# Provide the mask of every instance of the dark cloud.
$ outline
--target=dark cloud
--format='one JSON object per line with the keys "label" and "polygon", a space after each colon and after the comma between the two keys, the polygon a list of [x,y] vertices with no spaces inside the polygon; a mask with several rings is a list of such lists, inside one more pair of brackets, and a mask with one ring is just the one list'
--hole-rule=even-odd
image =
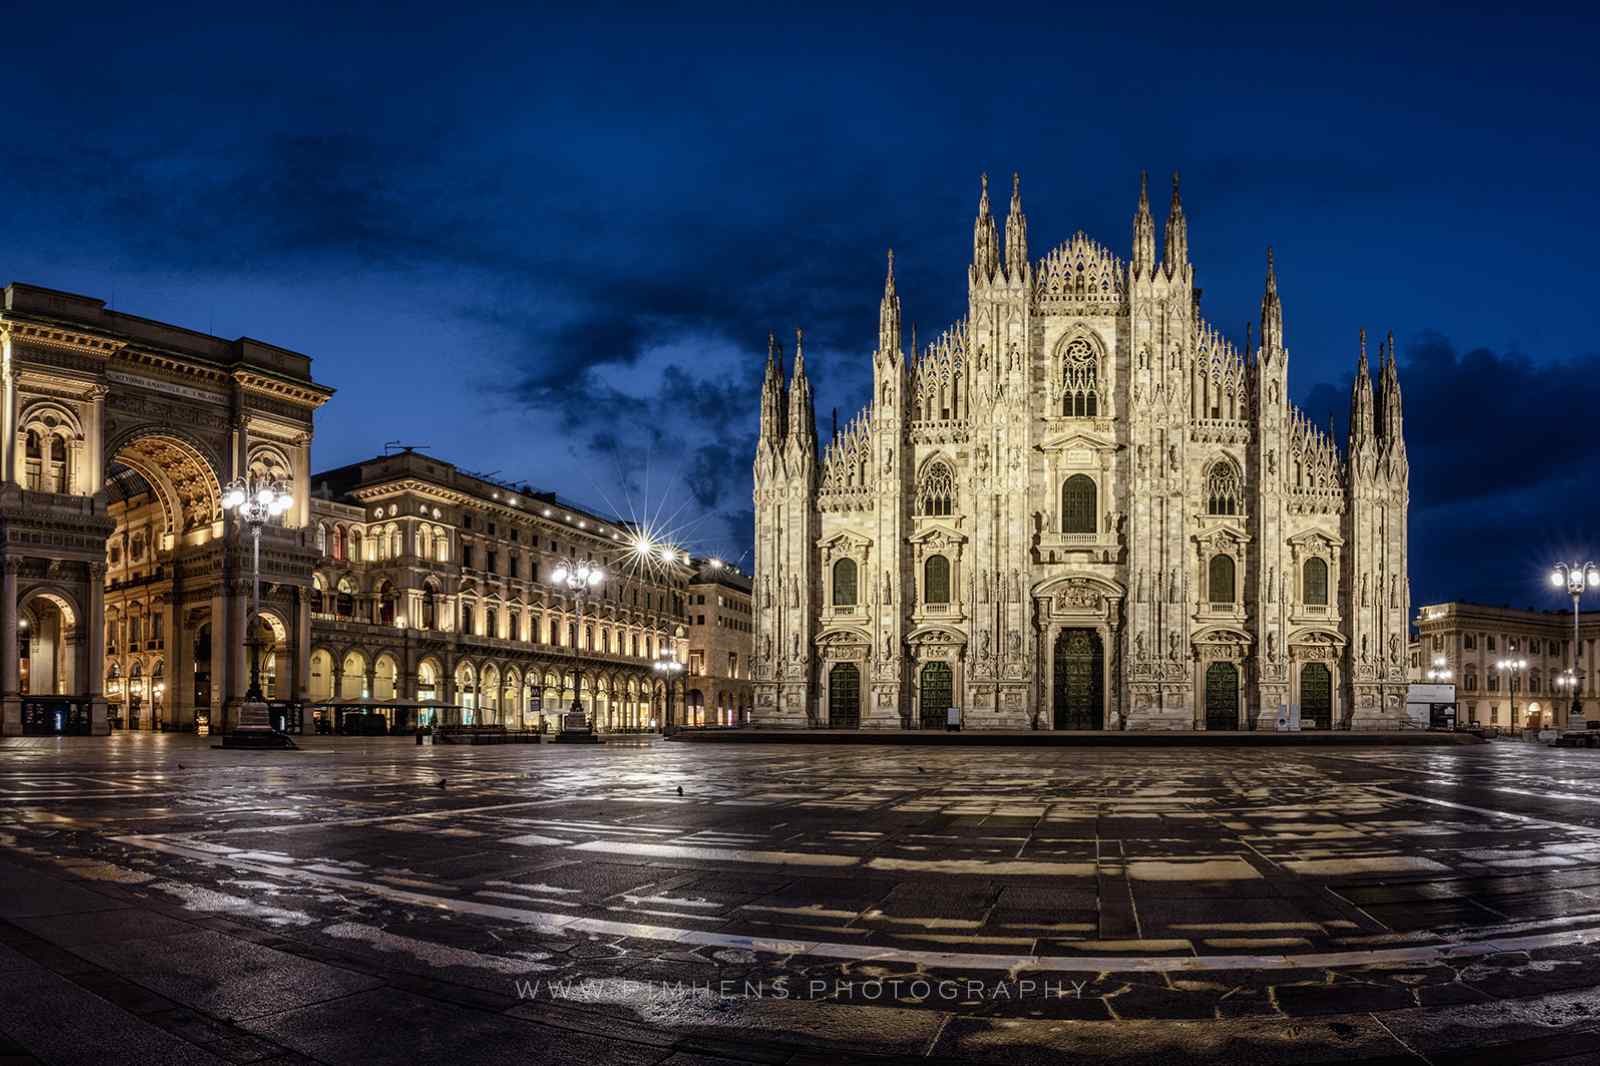
{"label": "dark cloud", "polygon": [[[1415,602],[1463,599],[1518,606],[1555,604],[1544,582],[1551,564],[1559,559],[1586,558],[1600,550],[1600,498],[1587,489],[1591,471],[1600,468],[1600,436],[1584,431],[1593,418],[1588,383],[1600,379],[1600,353],[1539,361],[1525,353],[1477,347],[1461,352],[1443,333],[1429,330],[1398,346],[1410,480],[1411,572]],[[1353,370],[1339,384],[1322,383],[1310,390],[1301,406],[1322,425],[1333,414],[1341,449],[1346,441]]]}

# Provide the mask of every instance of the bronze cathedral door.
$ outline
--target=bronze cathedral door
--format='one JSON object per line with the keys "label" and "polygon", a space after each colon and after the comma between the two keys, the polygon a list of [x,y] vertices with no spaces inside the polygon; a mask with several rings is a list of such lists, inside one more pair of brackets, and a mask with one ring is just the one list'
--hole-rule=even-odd
{"label": "bronze cathedral door", "polygon": [[1054,684],[1054,727],[1059,730],[1097,730],[1103,728],[1104,659],[1102,642],[1095,631],[1087,629],[1069,629],[1061,632],[1055,643],[1053,662]]}
{"label": "bronze cathedral door", "polygon": [[1211,730],[1240,730],[1239,711],[1239,675],[1237,667],[1233,663],[1215,662],[1207,670],[1205,677],[1205,701],[1206,729]]}
{"label": "bronze cathedral door", "polygon": [[929,662],[923,666],[921,673],[919,723],[922,729],[944,729],[947,724],[947,712],[953,704],[953,676],[950,666],[943,662]]}

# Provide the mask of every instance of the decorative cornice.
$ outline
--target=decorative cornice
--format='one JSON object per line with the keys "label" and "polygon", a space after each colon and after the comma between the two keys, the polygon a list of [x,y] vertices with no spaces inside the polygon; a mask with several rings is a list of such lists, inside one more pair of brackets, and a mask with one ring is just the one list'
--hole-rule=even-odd
{"label": "decorative cornice", "polygon": [[335,390],[309,382],[295,382],[245,369],[233,371],[232,378],[243,391],[288,400],[318,409],[331,398]]}
{"label": "decorative cornice", "polygon": [[13,319],[0,320],[0,335],[7,335],[49,347],[67,349],[108,358],[122,350],[127,342],[58,326]]}

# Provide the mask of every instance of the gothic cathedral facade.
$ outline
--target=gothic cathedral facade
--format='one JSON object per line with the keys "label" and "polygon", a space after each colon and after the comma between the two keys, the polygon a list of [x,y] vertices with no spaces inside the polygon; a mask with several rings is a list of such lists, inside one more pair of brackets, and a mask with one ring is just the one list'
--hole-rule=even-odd
{"label": "gothic cathedral facade", "polygon": [[770,343],[755,464],[755,725],[770,728],[943,728],[953,707],[967,729],[1272,729],[1297,711],[1303,728],[1390,729],[1403,727],[1409,602],[1407,567],[1408,468],[1392,336],[1381,349],[1375,387],[1362,333],[1345,450],[1289,400],[1283,314],[1270,250],[1259,327],[1240,351],[1201,317],[1176,175],[1160,255],[1147,190],[1142,184],[1128,264],[1082,233],[1032,262],[1017,180],[1002,235],[984,182],[974,233],[967,316],[921,350],[905,354],[892,251],[881,309],[871,401],[820,450],[800,337],[787,380],[779,347]]}

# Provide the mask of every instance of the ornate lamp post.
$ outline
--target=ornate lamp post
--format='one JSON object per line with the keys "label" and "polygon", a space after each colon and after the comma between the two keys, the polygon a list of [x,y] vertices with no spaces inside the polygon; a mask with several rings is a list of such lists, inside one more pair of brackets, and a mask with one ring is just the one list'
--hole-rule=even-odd
{"label": "ornate lamp post", "polygon": [[1429,681],[1436,682],[1449,682],[1453,677],[1453,671],[1449,668],[1445,656],[1437,656],[1433,659],[1432,666],[1428,671],[1426,675]]}
{"label": "ornate lamp post", "polygon": [[1519,686],[1520,673],[1527,668],[1527,661],[1523,659],[1501,659],[1496,662],[1496,668],[1503,674],[1509,673],[1508,686],[1510,697],[1510,724],[1513,729],[1517,728],[1516,694]]}
{"label": "ornate lamp post", "polygon": [[1579,664],[1579,637],[1580,599],[1585,587],[1600,587],[1600,570],[1592,561],[1582,565],[1562,563],[1555,564],[1550,576],[1551,584],[1558,588],[1564,584],[1571,597],[1573,608],[1572,662],[1570,670],[1570,683],[1561,687],[1571,687],[1572,699],[1569,715],[1569,726],[1584,717],[1581,699],[1581,672]]}
{"label": "ornate lamp post", "polygon": [[260,615],[260,544],[261,530],[270,518],[283,514],[292,506],[292,497],[282,482],[250,476],[233,479],[225,488],[222,500],[224,508],[234,512],[250,532],[252,539],[252,591],[251,608],[247,620],[247,644],[250,649],[250,680],[240,712],[238,731],[272,733],[269,716],[260,685],[260,643],[256,636]]}
{"label": "ornate lamp post", "polygon": [[562,726],[562,733],[585,734],[592,737],[593,730],[586,718],[581,703],[582,670],[578,644],[583,632],[582,619],[584,600],[592,588],[596,590],[606,577],[603,569],[590,558],[578,559],[566,558],[560,562],[552,573],[552,582],[556,587],[565,589],[575,597],[576,617],[573,650],[575,663],[574,698]]}
{"label": "ornate lamp post", "polygon": [[675,653],[670,646],[659,650],[657,658],[653,665],[654,672],[665,681],[667,701],[663,722],[663,732],[669,731],[673,724],[673,694],[672,687],[673,681],[684,673],[685,667],[677,658]]}

